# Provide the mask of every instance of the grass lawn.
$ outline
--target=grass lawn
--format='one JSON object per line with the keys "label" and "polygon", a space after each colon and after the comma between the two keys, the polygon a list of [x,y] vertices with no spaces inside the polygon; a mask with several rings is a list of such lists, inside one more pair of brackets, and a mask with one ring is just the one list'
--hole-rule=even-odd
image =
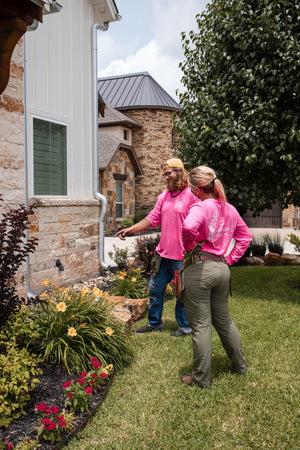
{"label": "grass lawn", "polygon": [[[172,338],[169,333],[176,329],[174,314],[175,300],[166,302],[163,315],[164,331],[135,336],[136,356],[134,363],[122,373],[117,373],[105,401],[87,427],[65,447],[70,450],[81,449],[216,449],[248,449],[252,448],[281,449],[300,449],[299,418],[299,349],[300,267],[232,267],[232,282],[233,296],[230,300],[230,312],[240,332],[249,370],[245,377],[240,377],[230,372],[230,362],[227,358],[215,330],[213,334],[212,388],[204,390],[182,384],[179,378],[179,373],[192,373],[192,337]],[[135,324],[137,328],[146,324],[147,318]]]}

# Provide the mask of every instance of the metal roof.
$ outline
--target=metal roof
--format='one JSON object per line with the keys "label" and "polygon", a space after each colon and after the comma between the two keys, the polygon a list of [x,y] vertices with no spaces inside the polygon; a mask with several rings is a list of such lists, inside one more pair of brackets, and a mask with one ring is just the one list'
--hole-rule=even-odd
{"label": "metal roof", "polygon": [[142,72],[138,73],[124,75],[107,77],[98,79],[98,86],[99,92],[103,99],[113,107],[120,110],[131,108],[159,108],[180,111],[180,106],[152,77],[148,72]]}

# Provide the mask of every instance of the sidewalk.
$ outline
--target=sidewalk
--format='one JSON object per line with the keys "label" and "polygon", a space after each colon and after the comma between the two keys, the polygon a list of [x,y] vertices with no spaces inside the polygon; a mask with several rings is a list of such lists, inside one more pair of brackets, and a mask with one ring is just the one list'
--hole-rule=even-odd
{"label": "sidewalk", "polygon": [[[129,256],[134,249],[137,236],[130,236],[123,240],[116,237],[105,237],[104,242],[104,262],[112,267],[116,267],[116,263],[109,256],[109,252],[115,253],[114,246],[119,249],[125,249],[127,246]],[[284,253],[295,254],[294,246],[286,239],[287,235],[291,233],[295,234],[300,237],[300,230],[294,230],[294,228],[284,228],[280,229],[272,228],[250,228],[251,235],[257,238],[262,237],[266,234],[275,236],[279,233],[284,240]]]}

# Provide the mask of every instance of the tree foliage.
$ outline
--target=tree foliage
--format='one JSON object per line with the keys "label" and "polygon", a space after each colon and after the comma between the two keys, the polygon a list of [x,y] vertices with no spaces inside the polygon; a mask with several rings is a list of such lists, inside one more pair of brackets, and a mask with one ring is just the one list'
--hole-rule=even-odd
{"label": "tree foliage", "polygon": [[192,168],[203,163],[213,167],[225,185],[229,200],[243,212],[249,209],[257,213],[277,202],[284,208],[289,204],[300,205],[300,151],[299,111],[300,77],[300,4],[298,0],[212,0],[204,13],[196,16],[198,30],[182,34],[182,44],[186,59],[180,64],[183,74],[182,81],[187,91],[180,94],[181,113],[174,126],[180,137],[178,153]]}

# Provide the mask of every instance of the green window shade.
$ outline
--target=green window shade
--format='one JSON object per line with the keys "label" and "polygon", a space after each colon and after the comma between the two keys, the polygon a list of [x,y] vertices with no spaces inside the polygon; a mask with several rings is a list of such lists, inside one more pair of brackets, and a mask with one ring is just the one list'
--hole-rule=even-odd
{"label": "green window shade", "polygon": [[34,195],[67,195],[67,153],[66,130],[66,126],[38,119],[33,118],[33,147],[34,169]]}
{"label": "green window shade", "polygon": [[116,218],[122,218],[123,216],[123,183],[119,181],[117,181],[116,184]]}

